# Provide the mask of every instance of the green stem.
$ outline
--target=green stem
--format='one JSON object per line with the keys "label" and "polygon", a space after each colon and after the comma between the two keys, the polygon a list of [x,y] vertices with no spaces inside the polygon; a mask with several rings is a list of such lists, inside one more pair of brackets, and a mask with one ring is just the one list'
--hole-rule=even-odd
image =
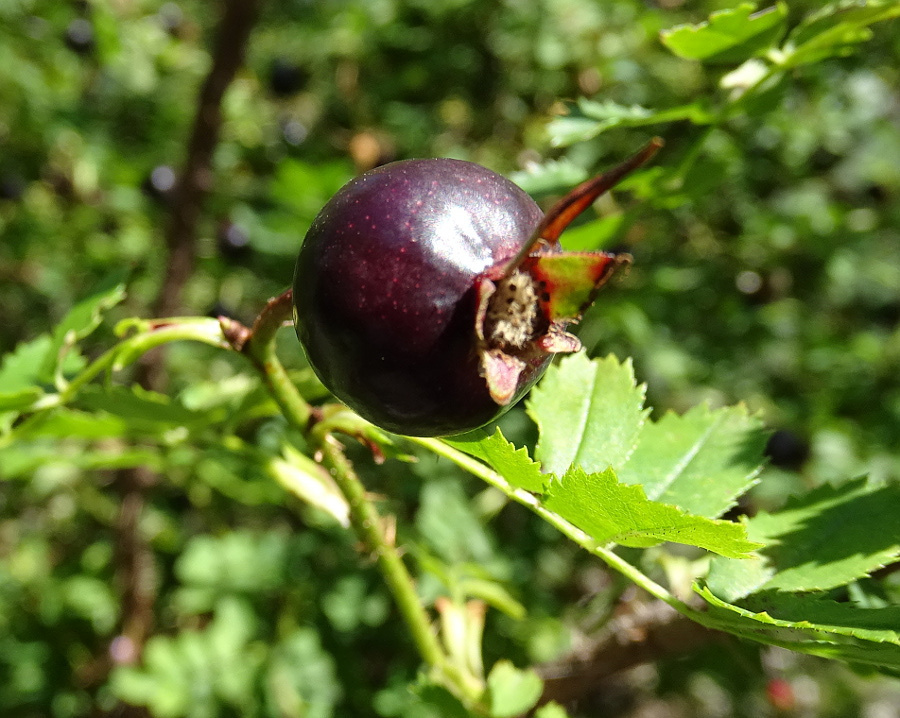
{"label": "green stem", "polygon": [[[231,345],[249,357],[258,370],[269,392],[287,419],[305,434],[308,430],[313,416],[313,410],[297,389],[277,356],[275,340],[277,331],[290,319],[292,308],[292,292],[289,288],[279,296],[269,300],[258,316],[249,332],[241,325]],[[220,318],[227,336],[229,333],[229,322]]]}
{"label": "green stem", "polygon": [[502,476],[472,457],[452,447],[438,439],[414,437],[405,437],[410,441],[418,444],[452,461],[459,466],[498,489],[515,501],[527,507],[584,549],[599,557],[609,566],[623,575],[655,597],[663,601],[685,615],[694,616],[694,611],[686,604],[607,547],[600,545],[587,534],[558,515],[544,507],[537,496],[525,490],[512,487]]}
{"label": "green stem", "polygon": [[302,432],[321,451],[322,460],[349,505],[351,524],[358,538],[375,557],[379,568],[394,598],[424,662],[470,703],[477,704],[483,690],[481,683],[452,664],[443,650],[429,616],[418,595],[415,582],[405,565],[396,546],[385,534],[382,518],[368,496],[364,486],[338,440],[331,434],[312,430],[313,411],[297,390],[277,356],[274,342],[275,330],[280,324],[286,307],[285,294],[272,301],[257,321],[242,351],[247,354],[263,378],[270,393],[290,423]]}
{"label": "green stem", "polygon": [[351,522],[357,534],[367,548],[376,558],[380,569],[410,630],[419,652],[427,664],[439,668],[445,668],[446,659],[433,629],[431,622],[418,597],[413,579],[404,565],[395,545],[386,538],[381,519],[375,507],[367,497],[364,487],[338,441],[332,436],[326,436],[320,445],[326,466],[349,503]]}
{"label": "green stem", "polygon": [[63,406],[73,401],[83,388],[105,371],[119,370],[134,362],[144,353],[169,342],[188,340],[198,341],[219,348],[230,348],[223,335],[218,323],[210,319],[170,320],[174,323],[148,328],[152,324],[145,322],[137,323],[142,329],[141,333],[123,340],[94,360],[57,393],[41,396],[29,410],[30,415],[0,441],[0,448],[11,444],[18,433],[26,431],[42,419],[44,412]]}
{"label": "green stem", "polygon": [[262,347],[258,347],[252,354],[251,358],[260,373],[268,391],[290,423],[306,435],[309,428],[313,414],[312,409],[296,388],[285,368],[276,355],[274,343],[270,343]]}
{"label": "green stem", "polygon": [[99,357],[74,378],[60,394],[58,404],[63,404],[70,400],[87,384],[106,370],[119,370],[132,363],[145,353],[167,343],[177,341],[196,341],[220,348],[230,348],[223,336],[219,323],[210,318],[202,321],[193,321],[172,323],[125,339]]}

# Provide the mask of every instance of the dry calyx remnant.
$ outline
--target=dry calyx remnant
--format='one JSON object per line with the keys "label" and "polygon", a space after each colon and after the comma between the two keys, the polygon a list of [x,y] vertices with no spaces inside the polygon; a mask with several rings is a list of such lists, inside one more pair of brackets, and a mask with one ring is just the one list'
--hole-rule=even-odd
{"label": "dry calyx remnant", "polygon": [[494,293],[488,300],[484,321],[483,335],[489,345],[500,348],[522,349],[535,338],[541,324],[548,323],[541,315],[539,304],[539,287],[532,277],[521,270],[517,270],[495,285]]}
{"label": "dry calyx remnant", "polygon": [[631,260],[629,255],[598,252],[563,252],[559,244],[559,237],[565,228],[600,195],[650,158],[663,143],[656,138],[640,152],[614,169],[577,187],[547,213],[530,238],[512,260],[504,265],[490,269],[476,281],[477,303],[475,328],[479,357],[479,370],[485,380],[492,399],[499,405],[507,405],[516,394],[521,376],[529,363],[542,360],[547,354],[575,352],[581,348],[580,340],[565,330],[569,324],[579,321],[584,311],[591,305],[598,290],[616,269]]}
{"label": "dry calyx remnant", "polygon": [[493,400],[502,406],[508,404],[516,393],[521,375],[530,362],[541,361],[547,354],[576,352],[581,348],[581,340],[566,331],[568,324],[579,321],[583,311],[593,302],[594,295],[617,267],[630,262],[630,255],[596,252],[592,253],[553,253],[530,255],[523,264],[528,268],[517,268],[506,276],[493,280],[485,276],[477,283],[478,301],[475,330],[478,341],[480,369]]}

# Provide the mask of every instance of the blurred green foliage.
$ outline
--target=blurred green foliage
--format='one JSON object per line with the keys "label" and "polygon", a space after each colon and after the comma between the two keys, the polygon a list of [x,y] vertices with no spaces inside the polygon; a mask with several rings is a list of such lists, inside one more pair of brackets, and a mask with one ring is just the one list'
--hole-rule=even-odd
{"label": "blurred green foliage", "polygon": [[[900,477],[900,114],[900,34],[896,20],[876,25],[866,43],[798,67],[717,125],[703,125],[703,114],[729,103],[744,81],[732,65],[707,65],[669,52],[658,33],[736,3],[564,0],[295,0],[267,3],[251,38],[247,65],[225,96],[226,120],[201,228],[198,269],[187,287],[185,313],[227,312],[249,321],[266,299],[290,284],[293,257],[317,209],[353,174],[382,162],[414,156],[450,156],[473,160],[513,176],[542,201],[620,159],[657,131],[668,141],[653,167],[604,200],[563,242],[625,249],[636,257],[629,274],[604,292],[578,331],[592,354],[630,356],[657,410],[745,401],[781,433],[769,447],[773,463],[752,496],[755,507],[779,507],[791,491],[866,473],[890,482]],[[252,446],[279,445],[286,428],[259,410],[260,421],[246,429],[247,462],[216,451],[214,436],[122,449],[128,431],[88,450],[86,440],[37,438],[26,454],[3,453],[0,464],[0,714],[14,716],[114,715],[121,700],[147,706],[154,717],[433,715],[411,704],[406,686],[418,665],[384,590],[343,531],[320,512],[303,506],[253,465]],[[4,0],[0,13],[0,354],[46,332],[101,283],[128,272],[128,296],[113,316],[145,316],[160,283],[171,181],[181,162],[219,11],[211,2]],[[365,477],[405,522],[425,595],[475,595],[498,609],[487,616],[486,664],[504,656],[526,665],[554,658],[579,633],[600,625],[623,586],[534,517],[499,505],[433,456],[416,464],[375,466]],[[738,645],[726,662],[714,651],[659,665],[653,677],[581,707],[585,715],[629,715],[661,697],[677,715],[772,715],[762,688],[772,674],[794,679],[812,716],[854,715],[861,703],[897,710],[896,692],[835,667]],[[121,586],[117,582],[117,495],[110,489],[116,464],[102,457],[116,456],[121,466],[151,463],[163,476],[150,490],[140,529],[150,546],[157,629],[138,668],[121,636]],[[192,345],[169,352],[172,394],[204,424],[265,402],[229,360]],[[578,98],[587,98],[567,120],[609,118],[606,128],[569,145],[551,120]],[[799,0],[783,7],[791,27],[821,3]],[[520,413],[504,419],[506,435],[533,441]],[[651,127],[639,119],[650,112],[693,108]],[[282,353],[302,369],[296,346],[287,337]],[[98,352],[111,338],[103,327],[91,341]],[[24,365],[44,352],[15,354]]]}

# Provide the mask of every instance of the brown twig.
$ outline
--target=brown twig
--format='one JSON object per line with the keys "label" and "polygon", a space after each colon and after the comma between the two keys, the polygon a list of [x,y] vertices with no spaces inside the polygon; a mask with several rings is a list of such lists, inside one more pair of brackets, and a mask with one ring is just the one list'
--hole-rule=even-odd
{"label": "brown twig", "polygon": [[180,310],[183,287],[193,272],[196,256],[197,225],[201,214],[203,202],[212,185],[212,155],[220,137],[222,122],[222,98],[243,63],[248,39],[257,16],[261,0],[224,0],[224,9],[212,54],[212,65],[200,91],[198,105],[188,146],[186,160],[175,189],[166,236],[166,243],[169,253],[162,287],[153,308],[155,316],[171,316]]}
{"label": "brown twig", "polygon": [[647,602],[629,602],[627,611],[609,622],[600,636],[587,647],[538,669],[545,683],[541,703],[553,700],[564,704],[586,697],[603,689],[603,683],[615,674],[645,663],[655,662],[661,659],[689,653],[701,646],[724,638],[724,634],[703,627],[679,613],[661,601]]}
{"label": "brown twig", "polygon": [[[200,90],[197,109],[187,147],[186,159],[173,196],[170,219],[165,237],[168,254],[161,287],[151,309],[152,315],[163,317],[177,314],[181,308],[184,287],[192,274],[196,260],[197,227],[203,207],[203,202],[212,185],[212,156],[220,136],[222,124],[222,99],[244,60],[246,46],[262,0],[223,0],[223,10],[213,49],[211,67]],[[156,483],[157,477],[146,467],[118,471],[115,483],[120,495],[120,511],[115,528],[117,548],[117,577],[121,592],[122,617],[117,647],[127,646],[127,650],[111,656],[114,662],[132,662],[138,658],[154,624],[155,576],[152,550],[142,535],[140,525],[148,488]],[[136,381],[146,388],[160,388],[164,380],[162,354],[153,351],[139,367]],[[146,716],[145,708],[120,706],[116,715],[129,716]]]}

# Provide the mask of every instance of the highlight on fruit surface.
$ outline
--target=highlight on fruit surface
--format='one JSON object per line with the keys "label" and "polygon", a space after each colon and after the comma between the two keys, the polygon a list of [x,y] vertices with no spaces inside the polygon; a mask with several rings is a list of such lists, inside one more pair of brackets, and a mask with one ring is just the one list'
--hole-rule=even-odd
{"label": "highlight on fruit surface", "polygon": [[312,224],[299,253],[293,284],[294,326],[313,370],[336,397],[379,427],[410,435],[452,435],[473,429],[490,422],[521,398],[540,376],[555,353],[578,351],[581,342],[565,329],[579,320],[611,273],[631,259],[628,255],[599,252],[563,252],[558,239],[571,221],[629,173],[649,160],[663,144],[656,138],[624,163],[577,187],[544,215],[533,200],[513,183],[477,164],[449,159],[406,160],[385,165],[351,180],[327,203]]}

